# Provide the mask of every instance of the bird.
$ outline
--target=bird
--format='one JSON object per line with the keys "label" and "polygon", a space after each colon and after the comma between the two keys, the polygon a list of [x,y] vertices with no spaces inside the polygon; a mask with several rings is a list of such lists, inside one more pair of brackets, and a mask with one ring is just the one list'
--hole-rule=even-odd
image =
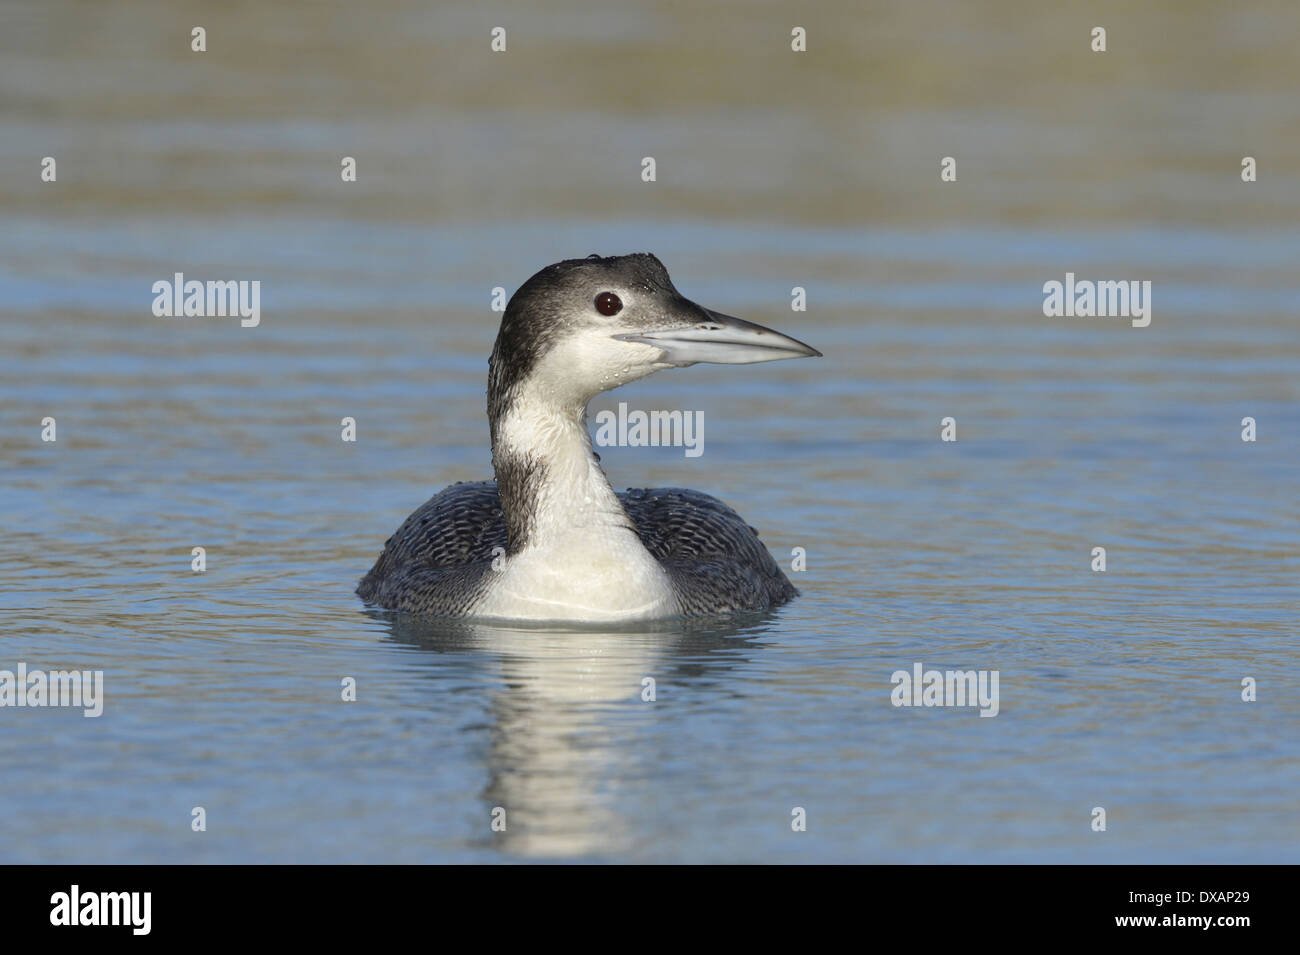
{"label": "bird", "polygon": [[778,331],[705,308],[679,294],[662,262],[651,253],[565,259],[541,269],[518,288],[506,306],[489,363],[487,402],[494,481],[458,482],[435,495],[401,523],[355,591],[365,603],[381,609],[421,615],[544,624],[567,622],[603,624],[758,612],[784,604],[799,594],[745,519],[713,495],[682,488],[613,490],[594,451],[587,425],[587,403],[597,395],[662,370],[702,363],[745,364],[822,355],[819,351]]}

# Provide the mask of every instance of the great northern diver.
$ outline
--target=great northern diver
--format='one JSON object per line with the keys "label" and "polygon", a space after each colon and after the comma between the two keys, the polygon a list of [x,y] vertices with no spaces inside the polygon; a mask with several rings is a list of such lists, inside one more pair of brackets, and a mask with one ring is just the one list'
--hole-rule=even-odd
{"label": "great northern diver", "polygon": [[457,483],[434,496],[402,523],[356,591],[363,600],[385,609],[435,615],[536,621],[617,622],[762,610],[786,602],[798,593],[746,522],[721,501],[700,492],[678,488],[613,490],[595,456],[586,424],[588,402],[598,394],[661,370],[704,362],[741,364],[817,355],[821,352],[771,329],[705,309],[679,294],[657,256],[642,254],[565,260],[542,269],[519,288],[507,305],[489,364],[488,403],[495,482]]}

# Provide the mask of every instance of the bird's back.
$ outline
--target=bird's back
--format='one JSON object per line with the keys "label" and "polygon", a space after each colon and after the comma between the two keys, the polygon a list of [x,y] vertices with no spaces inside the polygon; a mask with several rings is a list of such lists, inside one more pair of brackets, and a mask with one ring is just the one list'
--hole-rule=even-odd
{"label": "bird's back", "polygon": [[[732,509],[712,496],[685,488],[631,489],[617,494],[643,545],[667,572],[683,615],[702,616],[741,611],[756,611],[783,604],[798,594],[749,525]],[[469,614],[493,585],[493,560],[504,555],[507,544],[506,526],[495,482],[469,482],[448,486],[415,511],[387,542],[382,554],[356,590],[363,600],[386,609],[430,614],[462,616]]]}

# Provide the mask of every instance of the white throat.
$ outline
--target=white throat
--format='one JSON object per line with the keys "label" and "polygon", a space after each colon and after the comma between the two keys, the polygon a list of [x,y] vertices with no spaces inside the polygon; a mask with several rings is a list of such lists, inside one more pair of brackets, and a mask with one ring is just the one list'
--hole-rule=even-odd
{"label": "white throat", "polygon": [[[503,506],[521,510],[526,532],[502,563],[476,613],[483,615],[539,620],[598,621],[641,620],[671,616],[679,612],[670,579],[656,559],[645,549],[594,455],[586,422],[586,396],[560,395],[546,377],[533,376],[515,391],[512,403],[496,425],[493,453],[500,488],[509,475],[527,468],[526,491],[519,500],[510,500],[503,492]],[[507,463],[514,462],[518,470],[511,472]]]}

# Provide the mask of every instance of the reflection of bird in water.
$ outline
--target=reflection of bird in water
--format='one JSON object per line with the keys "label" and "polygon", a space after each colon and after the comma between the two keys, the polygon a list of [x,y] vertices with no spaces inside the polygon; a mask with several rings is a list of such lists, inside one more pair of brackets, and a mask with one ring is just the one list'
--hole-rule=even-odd
{"label": "reflection of bird in water", "polygon": [[[395,641],[437,654],[443,660],[427,672],[441,693],[449,683],[463,689],[467,676],[475,685],[489,686],[487,742],[483,750],[485,785],[474,792],[481,801],[480,834],[473,844],[528,858],[568,858],[613,856],[631,851],[663,814],[675,811],[672,794],[661,787],[666,762],[680,755],[647,744],[646,730],[669,715],[653,711],[664,702],[646,700],[648,677],[659,693],[676,700],[671,719],[682,719],[685,694],[703,690],[711,701],[732,668],[743,668],[760,646],[754,640],[768,631],[772,614],[743,615],[712,622],[575,630],[500,627],[469,620],[445,620],[372,612],[376,618],[386,620]],[[484,730],[476,717],[463,731],[477,735]],[[493,812],[498,809],[505,829],[492,830]]]}

